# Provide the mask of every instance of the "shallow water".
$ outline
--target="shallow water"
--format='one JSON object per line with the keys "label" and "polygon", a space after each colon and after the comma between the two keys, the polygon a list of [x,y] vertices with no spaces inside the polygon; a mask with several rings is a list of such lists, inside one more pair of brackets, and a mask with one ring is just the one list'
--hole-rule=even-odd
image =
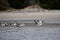
{"label": "shallow water", "polygon": [[33,25],[29,26],[31,25],[27,26],[21,27],[0,27],[0,40],[60,40],[60,25],[43,25],[40,27],[38,27]]}

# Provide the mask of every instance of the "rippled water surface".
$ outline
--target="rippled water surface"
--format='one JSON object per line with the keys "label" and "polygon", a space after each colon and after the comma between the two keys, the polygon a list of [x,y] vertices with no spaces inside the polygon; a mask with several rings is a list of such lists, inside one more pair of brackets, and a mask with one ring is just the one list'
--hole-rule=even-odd
{"label": "rippled water surface", "polygon": [[30,24],[29,26],[23,27],[0,27],[0,40],[60,40],[60,26],[59,28],[60,25],[44,25],[40,27],[34,26],[36,27],[31,26],[30,28]]}

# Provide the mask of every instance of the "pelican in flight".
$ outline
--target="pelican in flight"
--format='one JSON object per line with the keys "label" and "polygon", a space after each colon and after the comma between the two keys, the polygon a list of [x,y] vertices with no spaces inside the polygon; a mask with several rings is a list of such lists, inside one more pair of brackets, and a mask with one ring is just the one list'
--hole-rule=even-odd
{"label": "pelican in flight", "polygon": [[34,20],[35,24],[37,24],[37,26],[41,26],[43,23],[43,21],[41,20]]}

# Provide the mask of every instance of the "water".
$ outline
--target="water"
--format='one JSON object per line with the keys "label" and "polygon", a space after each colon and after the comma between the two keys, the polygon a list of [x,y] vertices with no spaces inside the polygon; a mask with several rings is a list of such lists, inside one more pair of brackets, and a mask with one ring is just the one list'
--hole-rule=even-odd
{"label": "water", "polygon": [[[17,23],[21,22],[19,23],[24,23],[26,24],[22,27],[18,26],[20,27],[13,26],[9,26],[1,27],[0,25],[0,40],[60,40],[60,19],[45,19],[43,20],[45,24],[44,24],[39,27],[38,28],[37,24],[34,23],[34,20],[10,20],[11,21],[7,20],[9,21],[5,20],[2,20],[4,22],[10,23],[9,22],[15,23],[15,21],[17,21]],[[55,24],[54,25],[54,23],[55,23]],[[56,25],[56,23],[57,23],[57,24]],[[0,21],[1,21],[1,20],[0,20]]]}
{"label": "water", "polygon": [[[38,27],[34,24],[33,23],[30,27],[30,25],[22,27],[0,27],[0,40],[60,40],[60,25],[43,25],[39,27]],[[35,26],[34,27],[34,25],[35,25]]]}

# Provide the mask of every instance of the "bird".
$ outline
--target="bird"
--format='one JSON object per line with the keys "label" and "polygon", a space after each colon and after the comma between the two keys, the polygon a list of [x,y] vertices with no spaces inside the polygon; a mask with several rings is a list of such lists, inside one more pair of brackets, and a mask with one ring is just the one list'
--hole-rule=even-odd
{"label": "bird", "polygon": [[43,21],[41,20],[34,20],[35,24],[37,24],[37,26],[41,26],[43,23]]}

